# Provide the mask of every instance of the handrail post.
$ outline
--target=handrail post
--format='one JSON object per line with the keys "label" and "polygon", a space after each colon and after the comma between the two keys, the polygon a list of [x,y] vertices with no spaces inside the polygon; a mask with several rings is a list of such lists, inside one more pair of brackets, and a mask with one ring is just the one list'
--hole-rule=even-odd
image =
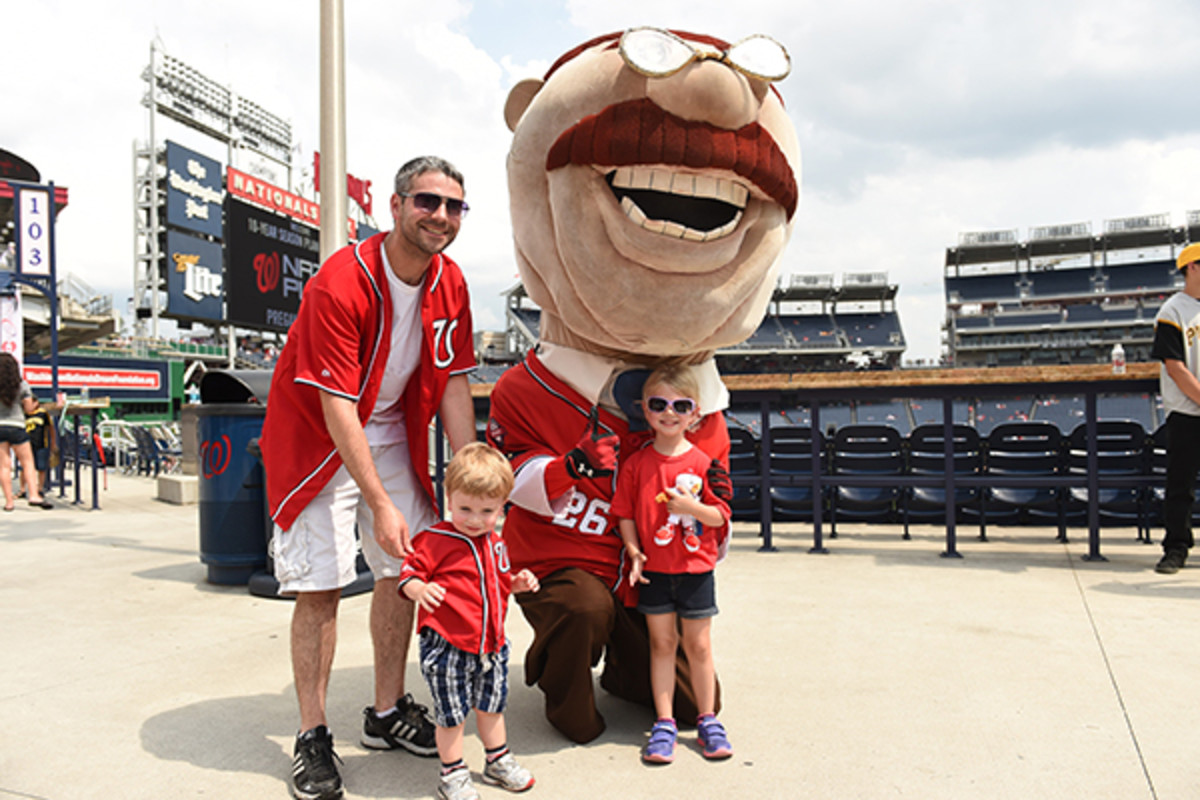
{"label": "handrail post", "polygon": [[952,396],[948,394],[942,397],[943,416],[944,478],[945,504],[946,549],[940,556],[947,558],[963,558],[956,548],[956,515],[957,509],[955,463],[955,452],[953,410]]}
{"label": "handrail post", "polygon": [[829,552],[823,544],[822,526],[823,496],[822,466],[823,467],[820,426],[819,401],[813,397],[810,401],[811,445],[811,467],[813,514],[814,536],[814,543],[809,553],[825,554]]}

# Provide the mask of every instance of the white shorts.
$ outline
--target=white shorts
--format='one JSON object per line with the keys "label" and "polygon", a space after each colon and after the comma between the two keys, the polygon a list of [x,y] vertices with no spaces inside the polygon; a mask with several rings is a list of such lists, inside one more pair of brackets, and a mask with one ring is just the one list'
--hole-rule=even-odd
{"label": "white shorts", "polygon": [[[280,585],[280,595],[341,589],[357,578],[356,562],[359,545],[375,580],[398,577],[402,560],[390,556],[380,548],[373,535],[373,516],[366,504],[356,483],[343,465],[324,488],[299,515],[289,530],[284,531],[275,525],[271,545],[275,575]],[[407,444],[371,446],[371,455],[383,486],[407,522],[411,537],[438,520],[433,505],[413,471]]]}

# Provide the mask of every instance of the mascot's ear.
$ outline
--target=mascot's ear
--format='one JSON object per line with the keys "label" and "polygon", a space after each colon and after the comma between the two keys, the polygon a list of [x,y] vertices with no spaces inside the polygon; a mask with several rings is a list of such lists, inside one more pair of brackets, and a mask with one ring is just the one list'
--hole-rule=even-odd
{"label": "mascot's ear", "polygon": [[544,84],[541,79],[525,79],[512,88],[506,102],[504,112],[505,121],[510,131],[515,131],[517,124],[527,107]]}

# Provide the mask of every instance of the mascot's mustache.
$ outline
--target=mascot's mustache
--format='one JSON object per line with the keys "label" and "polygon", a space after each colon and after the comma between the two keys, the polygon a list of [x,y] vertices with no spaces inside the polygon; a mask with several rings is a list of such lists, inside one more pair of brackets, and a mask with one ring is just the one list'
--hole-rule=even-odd
{"label": "mascot's mustache", "polygon": [[698,169],[727,169],[750,181],[785,209],[789,221],[795,212],[798,194],[794,173],[786,157],[765,128],[755,121],[735,130],[719,129],[707,123],[684,120],[667,112],[648,99],[642,98],[612,105],[597,114],[586,117],[562,133],[549,151],[545,168],[551,171],[567,165],[627,166],[641,164],[666,164]]}

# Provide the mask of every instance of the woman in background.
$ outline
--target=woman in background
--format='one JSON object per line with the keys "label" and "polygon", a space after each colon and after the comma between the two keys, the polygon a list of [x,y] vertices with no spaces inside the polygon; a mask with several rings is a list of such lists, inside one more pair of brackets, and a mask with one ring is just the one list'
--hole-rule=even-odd
{"label": "woman in background", "polygon": [[31,388],[21,375],[19,364],[9,352],[0,353],[0,488],[5,496],[4,512],[12,512],[16,506],[12,482],[12,456],[14,452],[20,463],[25,483],[30,506],[48,509],[53,507],[42,496],[32,451],[25,423],[24,399],[32,396]]}

